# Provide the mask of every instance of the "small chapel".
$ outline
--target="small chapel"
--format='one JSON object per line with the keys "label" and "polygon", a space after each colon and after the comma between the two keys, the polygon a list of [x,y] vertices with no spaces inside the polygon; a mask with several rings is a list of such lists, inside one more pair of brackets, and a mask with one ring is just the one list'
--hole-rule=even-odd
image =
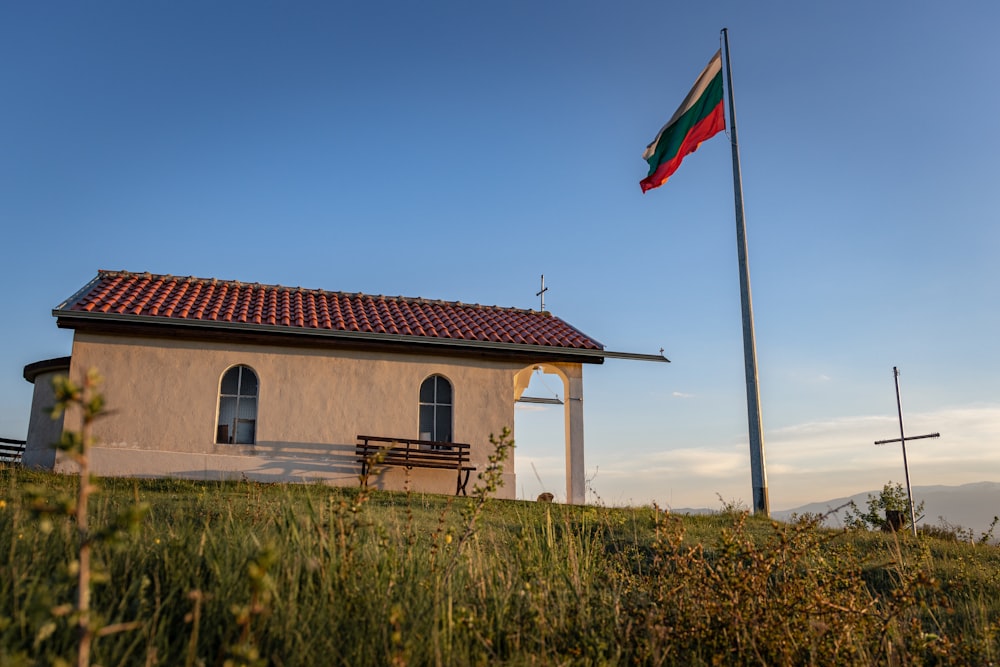
{"label": "small chapel", "polygon": [[[416,298],[378,296],[223,280],[104,270],[52,311],[58,327],[73,330],[71,355],[26,365],[23,376],[35,386],[23,465],[72,472],[76,465],[49,446],[65,428],[79,429],[75,412],[53,421],[43,410],[53,404],[51,378],[61,373],[77,380],[93,367],[105,378],[101,388],[111,412],[94,423],[91,469],[100,476],[179,477],[212,480],[232,478],[355,485],[359,483],[358,438],[410,443],[414,453],[463,447],[465,472],[485,469],[492,449],[489,436],[514,427],[514,410],[536,369],[560,377],[564,390],[567,501],[578,504],[585,501],[583,367],[614,357],[666,362],[664,356],[609,352],[600,343],[549,312]],[[420,492],[456,493],[454,470],[403,464],[381,468],[370,482],[379,488],[401,490],[406,482]],[[511,461],[498,496],[513,499],[516,487]]]}

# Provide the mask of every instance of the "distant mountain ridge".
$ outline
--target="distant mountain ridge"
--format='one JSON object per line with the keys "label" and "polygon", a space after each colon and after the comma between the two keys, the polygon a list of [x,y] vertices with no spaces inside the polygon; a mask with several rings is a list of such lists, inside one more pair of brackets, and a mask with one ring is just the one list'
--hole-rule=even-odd
{"label": "distant mountain ridge", "polygon": [[[977,538],[988,529],[995,516],[1000,515],[1000,483],[984,481],[955,486],[936,485],[912,487],[914,504],[925,503],[922,521],[918,518],[918,525],[940,525],[942,520],[953,526],[971,529]],[[801,515],[805,513],[825,514],[852,501],[863,511],[867,509],[867,500],[869,495],[877,496],[882,490],[878,489],[821,502],[812,503],[788,510],[772,511],[772,517],[779,520],[787,520],[794,514]],[[832,526],[842,526],[844,514],[848,508],[843,508],[826,519],[826,524]],[[1000,538],[1000,526],[994,533],[994,539]]]}

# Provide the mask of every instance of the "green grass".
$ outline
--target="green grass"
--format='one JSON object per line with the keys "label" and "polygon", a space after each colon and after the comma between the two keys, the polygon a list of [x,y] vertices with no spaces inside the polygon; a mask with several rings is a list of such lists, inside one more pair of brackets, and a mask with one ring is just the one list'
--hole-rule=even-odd
{"label": "green grass", "polygon": [[[93,608],[109,632],[95,638],[92,660],[100,665],[383,665],[996,664],[1000,659],[1000,549],[924,537],[831,531],[804,524],[777,524],[733,511],[707,516],[673,516],[651,508],[576,507],[489,499],[476,510],[476,499],[298,485],[104,479],[90,505],[93,525],[102,525],[137,500],[151,505],[137,535],[119,545],[97,544],[94,559],[103,574],[94,589]],[[38,520],[22,500],[25,485],[38,484],[73,493],[75,478],[4,468],[0,472],[0,665],[50,665],[75,656],[72,610],[76,532],[69,519]]]}

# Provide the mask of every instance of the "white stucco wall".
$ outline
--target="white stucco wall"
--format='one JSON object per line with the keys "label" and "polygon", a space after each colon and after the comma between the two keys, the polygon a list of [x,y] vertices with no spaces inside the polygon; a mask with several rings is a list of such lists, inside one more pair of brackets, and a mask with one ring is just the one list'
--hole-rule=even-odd
{"label": "white stucco wall", "polygon": [[[431,374],[444,375],[453,386],[454,441],[471,443],[472,465],[484,470],[490,450],[489,435],[514,426],[513,377],[524,364],[432,355],[394,354],[157,339],[131,339],[77,332],[73,342],[71,376],[81,379],[88,368],[96,368],[106,378],[102,389],[111,414],[95,423],[94,434],[98,442],[91,459],[96,475],[179,476],[208,479],[243,476],[264,481],[322,481],[337,484],[357,485],[359,469],[353,456],[357,434],[418,438],[418,393],[421,382]],[[215,444],[220,379],[226,370],[239,363],[251,367],[260,379],[255,446]],[[419,491],[455,493],[455,473],[415,468],[412,487]],[[390,467],[373,483],[381,488],[401,489],[407,471]],[[500,497],[515,497],[514,463],[510,459]],[[73,465],[60,457],[55,469],[69,472]],[[78,416],[66,416],[66,428],[78,428]]]}
{"label": "white stucco wall", "polygon": [[34,384],[25,451],[22,457],[23,467],[50,469],[55,465],[56,453],[53,444],[59,441],[63,427],[63,417],[54,420],[48,411],[56,404],[51,382],[56,375],[66,375],[69,367],[60,367],[42,372],[34,377]]}

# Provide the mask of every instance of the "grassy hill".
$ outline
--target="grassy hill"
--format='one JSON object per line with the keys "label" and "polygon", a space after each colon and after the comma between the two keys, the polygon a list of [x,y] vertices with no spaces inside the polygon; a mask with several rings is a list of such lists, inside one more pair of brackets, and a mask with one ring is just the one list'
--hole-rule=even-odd
{"label": "grassy hill", "polygon": [[[677,516],[652,508],[583,507],[332,488],[318,485],[265,485],[248,482],[200,483],[187,481],[106,479],[90,505],[93,523],[106,526],[123,507],[149,503],[135,534],[97,546],[93,604],[102,628],[94,644],[94,662],[104,665],[509,665],[870,664],[994,664],[1000,660],[1000,549],[929,537],[829,530],[808,524],[772,523],[735,510],[704,516]],[[74,478],[2,468],[0,486],[0,665],[47,665],[73,659],[74,527],[68,519],[41,519],[32,514],[40,495],[72,497]]]}

